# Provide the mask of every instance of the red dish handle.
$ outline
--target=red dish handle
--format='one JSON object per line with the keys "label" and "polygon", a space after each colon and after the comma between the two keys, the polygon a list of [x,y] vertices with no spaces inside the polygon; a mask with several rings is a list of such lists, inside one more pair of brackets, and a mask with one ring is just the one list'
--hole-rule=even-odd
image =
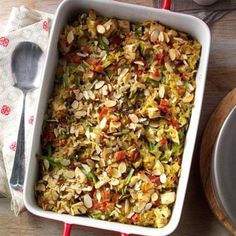
{"label": "red dish handle", "polygon": [[124,233],[120,233],[120,236],[129,236],[129,234]]}
{"label": "red dish handle", "polygon": [[162,9],[165,9],[170,10],[171,4],[171,0],[163,0],[162,7]]}
{"label": "red dish handle", "polygon": [[72,224],[64,223],[63,232],[62,236],[70,236],[71,228],[72,228]]}

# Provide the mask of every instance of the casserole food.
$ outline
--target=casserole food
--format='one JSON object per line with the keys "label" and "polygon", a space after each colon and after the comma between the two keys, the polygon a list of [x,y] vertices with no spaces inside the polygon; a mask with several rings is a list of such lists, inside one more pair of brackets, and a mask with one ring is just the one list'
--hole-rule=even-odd
{"label": "casserole food", "polygon": [[154,227],[163,227],[168,223],[175,198],[179,175],[184,143],[194,99],[196,69],[200,56],[200,44],[187,35],[168,28],[155,21],[146,21],[134,24],[126,20],[120,20],[98,16],[94,11],[90,9],[89,13],[82,13],[71,23],[65,26],[59,40],[59,51],[61,52],[57,69],[55,84],[43,127],[40,178],[36,186],[36,195],[40,206],[45,210],[74,215],[87,215],[93,218]]}
{"label": "casserole food", "polygon": [[[35,130],[31,153],[30,167],[26,176],[26,180],[24,197],[26,206],[30,211],[39,215],[54,219],[62,220],[69,223],[75,223],[79,221],[81,224],[91,226],[115,230],[119,231],[121,224],[112,222],[107,222],[81,217],[76,217],[65,215],[61,215],[51,212],[46,212],[37,207],[33,195],[34,184],[37,176],[34,170],[37,168],[37,161],[35,158],[36,153],[38,153],[40,148],[40,135],[43,116],[53,83],[54,72],[57,61],[57,45],[51,41],[57,42],[61,30],[68,18],[71,10],[78,7],[78,12],[83,12],[93,8],[100,14],[104,15],[103,10],[104,3],[109,10],[105,13],[108,15],[127,19],[127,13],[132,9],[138,10],[140,12],[134,11],[133,17],[128,19],[134,21],[139,21],[147,19],[145,16],[148,11],[148,18],[158,20],[168,26],[189,33],[199,40],[202,45],[202,54],[199,66],[199,70],[196,81],[197,85],[195,102],[195,106],[193,110],[188,133],[186,139],[182,165],[182,171],[177,192],[176,201],[173,209],[173,213],[169,222],[166,226],[160,229],[156,229],[129,225],[122,226],[124,232],[128,233],[145,234],[152,234],[165,235],[173,231],[177,225],[180,215],[182,207],[191,160],[190,156],[192,155],[197,128],[196,124],[198,123],[203,93],[209,49],[210,37],[208,29],[200,20],[192,17],[154,9],[126,4],[118,3],[111,1],[81,1],[75,4],[74,1],[65,1],[58,10],[57,15],[60,19],[64,19],[57,26],[54,24],[50,41],[50,46],[47,58],[47,63],[53,62],[53,66],[50,67],[46,65],[47,71],[44,72],[44,79],[41,91],[46,92],[47,96],[41,94],[40,101],[38,108],[37,118],[35,125]],[[194,28],[185,20],[188,19],[197,25]],[[205,33],[203,37],[202,34],[197,34],[201,31]],[[185,28],[181,23],[186,22]],[[190,134],[192,139],[190,143],[189,135]]]}

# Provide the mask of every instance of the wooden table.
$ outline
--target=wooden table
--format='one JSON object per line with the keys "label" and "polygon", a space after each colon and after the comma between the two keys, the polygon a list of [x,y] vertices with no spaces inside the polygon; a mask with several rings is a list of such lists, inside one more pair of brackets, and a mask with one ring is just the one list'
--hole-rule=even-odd
{"label": "wooden table", "polygon": [[[201,187],[199,171],[199,147],[201,140],[201,135],[207,120],[219,101],[232,89],[236,86],[236,16],[235,12],[231,12],[211,27],[212,37],[212,43],[206,88],[197,144],[193,160],[192,169],[182,216],[180,223],[173,236],[223,236],[228,234],[211,212],[206,201]],[[0,198],[0,235],[16,235],[20,236],[39,235],[61,235],[62,224],[57,222],[40,218],[33,215],[27,212],[22,213],[19,217],[15,217],[10,210],[10,201],[4,198]],[[23,5],[37,9],[53,13],[60,1],[58,0],[49,0],[45,1],[35,0],[1,0],[0,13],[0,33],[3,27],[6,22],[12,6],[18,6]],[[75,226],[72,231],[72,235],[94,235],[98,236],[119,235],[111,232],[84,227]],[[138,3],[144,5],[153,6],[153,0],[129,0],[128,2]]]}

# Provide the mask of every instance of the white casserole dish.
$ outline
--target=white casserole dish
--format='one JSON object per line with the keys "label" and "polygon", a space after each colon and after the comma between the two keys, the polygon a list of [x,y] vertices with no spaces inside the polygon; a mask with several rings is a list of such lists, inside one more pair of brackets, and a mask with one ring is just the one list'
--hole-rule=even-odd
{"label": "white casserole dish", "polygon": [[[30,153],[30,159],[26,169],[27,169],[24,188],[24,202],[27,209],[32,213],[39,216],[65,222],[67,227],[64,236],[69,230],[68,224],[76,224],[104,229],[121,232],[122,230],[123,235],[128,234],[151,235],[161,236],[170,234],[175,230],[179,222],[182,210],[188,181],[192,158],[198,127],[204,91],[208,61],[210,46],[210,33],[209,29],[205,23],[199,19],[192,16],[173,12],[163,9],[156,9],[137,5],[122,3],[110,0],[82,0],[78,1],[72,0],[66,0],[61,3],[56,12],[50,35],[49,46],[45,64],[43,71],[43,79],[40,86],[40,94],[37,104],[37,112],[34,127],[32,143]],[[47,108],[47,103],[53,87],[54,75],[57,64],[58,54],[57,47],[58,37],[67,20],[80,12],[84,12],[92,8],[101,15],[107,16],[111,16],[132,21],[141,21],[145,19],[157,20],[170,27],[188,33],[198,40],[202,44],[202,49],[200,62],[196,80],[197,84],[194,107],[192,113],[189,129],[187,133],[182,162],[182,172],[178,186],[176,200],[171,218],[168,224],[164,227],[159,229],[155,228],[137,226],[99,220],[83,217],[66,215],[42,210],[37,205],[34,194],[34,188],[38,172],[38,162],[36,156],[40,151],[40,138],[42,125],[44,114]],[[171,1],[165,0],[163,7],[168,8]]]}

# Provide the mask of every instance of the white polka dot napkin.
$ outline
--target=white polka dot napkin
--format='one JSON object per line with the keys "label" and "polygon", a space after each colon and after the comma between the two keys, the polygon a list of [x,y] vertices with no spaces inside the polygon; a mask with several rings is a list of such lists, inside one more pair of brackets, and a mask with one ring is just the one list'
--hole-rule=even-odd
{"label": "white polka dot napkin", "polygon": [[[15,155],[18,131],[23,102],[23,95],[21,91],[13,86],[14,84],[11,69],[11,55],[15,48],[20,42],[27,41],[35,43],[43,50],[44,54],[47,48],[49,32],[49,26],[52,15],[23,7],[18,8],[13,8],[9,18],[8,24],[6,28],[6,32],[2,35],[0,33],[0,194],[1,194],[12,199],[11,204],[11,208],[17,216],[24,208],[22,196],[22,192],[17,191],[10,188],[9,183]],[[30,141],[32,132],[32,125],[34,121],[35,103],[39,91],[36,89],[27,94],[26,100],[25,117],[25,156],[27,162]]]}

